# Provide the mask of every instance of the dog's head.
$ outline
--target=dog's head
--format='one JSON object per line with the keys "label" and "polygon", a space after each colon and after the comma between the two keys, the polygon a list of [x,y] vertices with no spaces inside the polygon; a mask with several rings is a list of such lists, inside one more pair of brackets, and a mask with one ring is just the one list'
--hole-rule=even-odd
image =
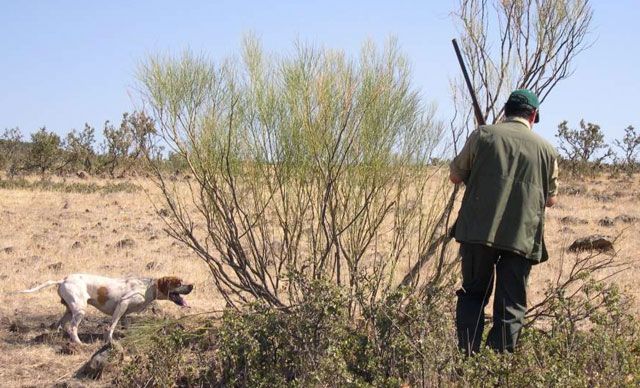
{"label": "dog's head", "polygon": [[157,279],[156,284],[158,292],[157,299],[165,299],[170,300],[176,304],[183,307],[188,307],[187,303],[182,296],[190,293],[193,289],[193,285],[183,283],[183,281],[179,278],[171,276],[168,276]]}

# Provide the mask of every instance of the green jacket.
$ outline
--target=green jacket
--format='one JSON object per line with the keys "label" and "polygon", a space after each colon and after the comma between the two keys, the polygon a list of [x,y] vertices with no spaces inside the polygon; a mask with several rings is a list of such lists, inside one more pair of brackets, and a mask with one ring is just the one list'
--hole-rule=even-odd
{"label": "green jacket", "polygon": [[555,195],[557,172],[557,153],[550,144],[530,130],[526,121],[515,118],[499,124],[479,127],[470,137],[461,154],[456,157],[451,165],[451,171],[464,180],[466,187],[454,233],[456,240],[460,242],[477,243],[515,252],[535,262],[542,262],[549,258],[544,242],[544,226],[545,206],[548,196]]}

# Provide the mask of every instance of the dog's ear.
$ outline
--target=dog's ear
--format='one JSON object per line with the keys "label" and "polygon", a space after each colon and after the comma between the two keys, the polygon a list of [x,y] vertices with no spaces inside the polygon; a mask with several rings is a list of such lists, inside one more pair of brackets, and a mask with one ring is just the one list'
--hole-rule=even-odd
{"label": "dog's ear", "polygon": [[165,295],[169,294],[168,293],[168,285],[164,277],[162,278],[161,278],[156,281],[158,291],[162,294]]}
{"label": "dog's ear", "polygon": [[179,278],[172,276],[166,276],[157,280],[157,287],[160,292],[165,295],[168,295],[169,291],[174,288],[179,287],[182,283],[182,282]]}

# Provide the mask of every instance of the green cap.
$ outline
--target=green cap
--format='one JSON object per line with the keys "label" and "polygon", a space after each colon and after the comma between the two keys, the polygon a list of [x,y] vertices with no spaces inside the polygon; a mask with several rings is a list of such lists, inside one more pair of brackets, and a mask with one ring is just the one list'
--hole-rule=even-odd
{"label": "green cap", "polygon": [[[517,89],[512,92],[507,100],[507,104],[520,105],[526,105],[538,110],[540,103],[535,93],[528,89]],[[540,118],[539,111],[538,111],[534,122],[539,122]]]}

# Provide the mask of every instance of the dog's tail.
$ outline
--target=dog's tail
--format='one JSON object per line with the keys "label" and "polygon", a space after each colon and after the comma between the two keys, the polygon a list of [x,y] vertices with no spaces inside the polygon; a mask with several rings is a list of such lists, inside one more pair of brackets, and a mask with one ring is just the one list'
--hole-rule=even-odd
{"label": "dog's tail", "polygon": [[25,290],[19,291],[16,292],[19,293],[31,293],[36,292],[44,288],[49,287],[53,285],[57,285],[62,284],[63,280],[56,281],[52,280],[48,280],[48,281],[33,288]]}

